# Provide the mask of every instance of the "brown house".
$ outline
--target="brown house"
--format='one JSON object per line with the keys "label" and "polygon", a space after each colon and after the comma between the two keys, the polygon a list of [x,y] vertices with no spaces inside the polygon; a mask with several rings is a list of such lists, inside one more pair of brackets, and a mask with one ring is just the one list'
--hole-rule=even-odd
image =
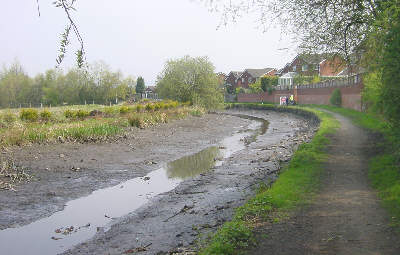
{"label": "brown house", "polygon": [[237,87],[249,88],[249,84],[255,83],[258,79],[264,76],[271,76],[275,75],[276,71],[276,69],[272,68],[264,68],[262,69],[245,69],[245,71],[240,75],[238,80],[237,83]]}
{"label": "brown house", "polygon": [[225,81],[225,85],[228,89],[229,90],[233,91],[234,90],[238,87],[238,80],[242,73],[243,72],[236,71],[232,71],[226,76]]}
{"label": "brown house", "polygon": [[339,56],[327,57],[321,54],[314,54],[310,55],[300,54],[295,57],[291,62],[286,64],[282,69],[277,72],[277,75],[281,76],[287,73],[292,72],[302,76],[319,76],[323,77],[336,76],[345,68],[344,62]]}

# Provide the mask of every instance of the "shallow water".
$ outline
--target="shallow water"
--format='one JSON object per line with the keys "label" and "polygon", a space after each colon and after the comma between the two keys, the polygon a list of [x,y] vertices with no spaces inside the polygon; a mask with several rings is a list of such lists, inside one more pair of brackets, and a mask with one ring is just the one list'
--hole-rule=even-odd
{"label": "shallow water", "polygon": [[222,164],[224,158],[228,158],[234,153],[245,148],[246,144],[255,140],[258,135],[266,133],[268,122],[257,118],[250,118],[255,120],[245,132],[236,133],[220,142],[217,146],[212,146],[192,155],[186,156],[166,164],[157,170],[151,172],[146,176],[132,179],[112,187],[98,190],[87,196],[68,202],[63,210],[55,213],[48,217],[21,227],[7,229],[0,231],[0,253],[9,255],[20,254],[37,254],[43,255],[60,253],[94,236],[97,231],[106,231],[112,219],[126,215],[143,205],[156,195],[172,190],[184,180],[208,171],[214,167]]}

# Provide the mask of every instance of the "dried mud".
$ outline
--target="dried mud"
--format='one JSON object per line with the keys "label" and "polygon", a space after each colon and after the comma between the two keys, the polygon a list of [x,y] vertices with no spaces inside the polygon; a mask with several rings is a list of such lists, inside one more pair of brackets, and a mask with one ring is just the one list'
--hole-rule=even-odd
{"label": "dried mud", "polygon": [[[310,139],[315,131],[317,124],[289,113],[277,113],[272,111],[242,110],[230,110],[227,114],[241,114],[259,117],[269,121],[269,128],[265,133],[250,141],[246,147],[230,156],[210,171],[185,180],[174,189],[151,198],[149,202],[129,214],[113,220],[104,228],[100,228],[94,237],[68,250],[65,254],[126,254],[140,252],[140,254],[166,254],[174,252],[183,252],[192,249],[199,235],[212,231],[232,216],[234,208],[243,204],[252,193],[259,182],[272,183],[277,177],[281,162],[289,160],[293,150],[299,144]],[[23,167],[35,177],[31,182],[19,185],[16,191],[0,191],[0,229],[13,228],[41,219],[63,209],[67,201],[86,196],[96,190],[116,185],[127,180],[144,176],[157,169],[163,164],[198,152],[208,147],[217,145],[223,138],[247,129],[254,121],[236,116],[223,114],[209,114],[201,118],[192,117],[144,130],[135,129],[126,136],[115,142],[96,144],[77,144],[71,143],[12,148],[10,152],[6,152],[6,156],[12,156],[19,167]]]}

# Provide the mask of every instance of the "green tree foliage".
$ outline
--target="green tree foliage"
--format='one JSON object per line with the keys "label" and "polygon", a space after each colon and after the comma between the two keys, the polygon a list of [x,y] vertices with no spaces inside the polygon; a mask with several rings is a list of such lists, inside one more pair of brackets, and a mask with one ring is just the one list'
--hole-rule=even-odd
{"label": "green tree foliage", "polygon": [[250,92],[253,93],[259,93],[263,92],[263,90],[261,86],[261,81],[259,80],[254,83],[252,84],[249,84]]}
{"label": "green tree foliage", "polygon": [[72,69],[65,73],[58,69],[52,69],[40,74],[33,78],[29,77],[17,61],[9,67],[4,67],[0,74],[0,108],[14,107],[37,106],[41,104],[54,106],[65,104],[81,104],[94,102],[98,104],[107,104],[111,101],[115,103],[115,99],[124,100],[133,94],[136,82],[132,77],[123,78],[123,75],[119,72],[112,72],[108,66],[101,62],[90,65],[87,71],[79,68]]}
{"label": "green tree foliage", "polygon": [[161,97],[176,100],[182,102],[189,102],[195,105],[199,105],[208,108],[217,108],[221,106],[223,102],[223,90],[220,88],[217,76],[215,74],[213,64],[209,61],[207,57],[194,57],[186,56],[179,59],[167,61],[161,74],[159,75],[157,85],[157,91]]}
{"label": "green tree foliage", "polygon": [[400,10],[400,0],[392,0],[381,4],[380,11],[375,19],[373,28],[366,41],[366,53],[364,57],[364,66],[368,68],[368,73],[364,77],[364,82],[365,88],[363,92],[363,101],[370,111],[383,114],[397,131],[400,123],[400,106],[399,102],[400,98]]}
{"label": "green tree foliage", "polygon": [[398,128],[398,124],[400,124],[400,5],[398,4],[392,11],[387,18],[389,28],[383,39],[384,45],[381,65],[382,67],[382,92],[383,110],[386,117]]}
{"label": "green tree foliage", "polygon": [[277,85],[278,85],[278,77],[276,76],[266,76],[261,78],[261,87],[263,91],[268,91],[270,87],[271,88]]}
{"label": "green tree foliage", "polygon": [[342,103],[342,99],[341,92],[339,88],[336,88],[332,93],[330,98],[330,102],[332,105],[340,107]]}
{"label": "green tree foliage", "polygon": [[144,93],[145,89],[145,84],[144,80],[140,75],[137,80],[136,91],[136,93]]}

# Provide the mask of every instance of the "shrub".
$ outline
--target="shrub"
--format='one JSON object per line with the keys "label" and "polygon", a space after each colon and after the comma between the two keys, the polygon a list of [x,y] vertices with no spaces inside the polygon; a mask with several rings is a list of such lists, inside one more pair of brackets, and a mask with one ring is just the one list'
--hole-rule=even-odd
{"label": "shrub", "polygon": [[68,109],[64,112],[64,116],[67,118],[75,118],[76,116],[76,112],[72,110]]}
{"label": "shrub", "polygon": [[155,106],[155,111],[158,111],[163,108],[162,107],[161,103],[157,103],[153,106]]}
{"label": "shrub", "polygon": [[139,112],[143,111],[144,107],[143,105],[139,104],[136,106],[136,111]]}
{"label": "shrub", "polygon": [[34,109],[22,109],[20,113],[20,118],[21,120],[33,122],[38,120],[39,116],[38,111]]}
{"label": "shrub", "polygon": [[84,110],[80,109],[76,112],[76,117],[80,119],[83,119],[89,116],[90,115],[89,111]]}
{"label": "shrub", "polygon": [[193,116],[199,117],[204,115],[205,114],[205,110],[203,108],[199,107],[196,107],[194,108],[190,111],[190,114]]}
{"label": "shrub", "polygon": [[330,98],[330,102],[332,105],[340,107],[342,103],[342,101],[341,92],[339,88],[336,88],[332,93]]}
{"label": "shrub", "polygon": [[147,111],[154,111],[155,109],[155,105],[150,103],[146,104],[146,108],[145,106],[146,110]]}
{"label": "shrub", "polygon": [[129,112],[131,109],[127,106],[121,106],[119,110],[119,111],[121,114],[125,114]]}
{"label": "shrub", "polygon": [[143,128],[145,127],[145,123],[142,117],[142,116],[135,114],[128,116],[128,121],[129,125],[134,127]]}
{"label": "shrub", "polygon": [[41,120],[45,121],[49,121],[51,118],[52,117],[52,113],[46,109],[44,110],[40,113],[40,116]]}
{"label": "shrub", "polygon": [[156,113],[153,115],[153,119],[155,123],[167,123],[168,121],[168,115],[164,113]]}
{"label": "shrub", "polygon": [[111,106],[107,107],[106,108],[105,106],[104,111],[108,116],[112,116],[115,115],[120,112],[120,109],[116,109],[115,107]]}

